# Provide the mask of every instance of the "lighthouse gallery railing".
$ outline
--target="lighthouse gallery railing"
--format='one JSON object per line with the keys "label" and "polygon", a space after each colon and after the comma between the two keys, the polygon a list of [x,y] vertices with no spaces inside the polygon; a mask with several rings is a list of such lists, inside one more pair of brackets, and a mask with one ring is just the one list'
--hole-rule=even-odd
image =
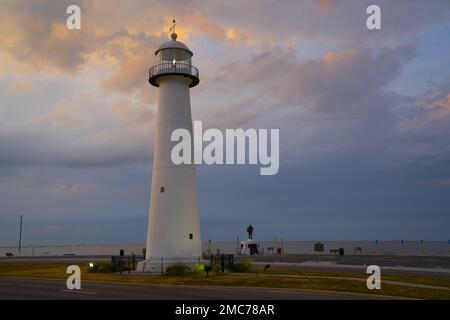
{"label": "lighthouse gallery railing", "polygon": [[157,75],[164,74],[172,74],[177,73],[182,74],[186,74],[199,78],[199,70],[195,67],[188,63],[181,61],[182,62],[177,62],[173,63],[173,62],[162,63],[154,66],[150,68],[149,73],[150,78]]}

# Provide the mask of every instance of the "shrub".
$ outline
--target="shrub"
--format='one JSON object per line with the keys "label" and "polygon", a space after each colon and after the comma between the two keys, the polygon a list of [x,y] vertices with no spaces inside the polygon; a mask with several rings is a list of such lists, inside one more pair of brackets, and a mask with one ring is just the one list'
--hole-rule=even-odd
{"label": "shrub", "polygon": [[234,264],[232,270],[234,272],[246,272],[250,271],[252,267],[252,263],[250,261],[246,260],[246,261],[239,263]]}
{"label": "shrub", "polygon": [[220,272],[222,268],[220,264],[213,264],[212,267],[211,271],[214,272]]}
{"label": "shrub", "polygon": [[189,266],[186,265],[182,263],[176,263],[178,264],[174,264],[166,268],[166,274],[169,275],[175,275],[177,276],[186,274],[190,269]]}
{"label": "shrub", "polygon": [[88,272],[91,273],[108,273],[112,272],[112,265],[107,263],[95,263],[94,266],[89,268]]}
{"label": "shrub", "polygon": [[200,273],[205,271],[205,265],[200,263],[196,264],[195,268],[195,272]]}

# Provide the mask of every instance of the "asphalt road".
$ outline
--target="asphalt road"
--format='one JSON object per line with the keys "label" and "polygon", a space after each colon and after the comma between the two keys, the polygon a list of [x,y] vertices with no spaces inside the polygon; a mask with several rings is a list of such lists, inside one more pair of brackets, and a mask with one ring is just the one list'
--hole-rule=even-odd
{"label": "asphalt road", "polygon": [[80,299],[87,300],[108,300],[112,299],[131,300],[245,300],[343,300],[367,299],[376,298],[361,295],[306,291],[293,291],[278,289],[227,288],[223,287],[197,287],[185,286],[151,285],[110,284],[104,283],[82,282],[82,289],[79,291],[73,291],[67,290],[65,280],[28,279],[0,277],[0,300],[27,300],[31,299],[46,300]]}

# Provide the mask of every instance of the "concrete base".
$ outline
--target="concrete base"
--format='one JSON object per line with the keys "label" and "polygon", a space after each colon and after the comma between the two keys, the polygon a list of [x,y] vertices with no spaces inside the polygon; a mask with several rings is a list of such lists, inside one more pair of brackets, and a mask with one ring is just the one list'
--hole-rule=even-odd
{"label": "concrete base", "polygon": [[241,245],[240,252],[241,255],[252,255],[260,253],[259,252],[260,246],[256,241],[252,239],[248,239],[248,240],[241,241]]}

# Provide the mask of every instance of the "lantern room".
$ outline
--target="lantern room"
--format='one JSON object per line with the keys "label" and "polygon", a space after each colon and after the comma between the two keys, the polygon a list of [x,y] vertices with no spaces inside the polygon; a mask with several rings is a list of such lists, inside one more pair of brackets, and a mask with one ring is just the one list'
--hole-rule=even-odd
{"label": "lantern room", "polygon": [[171,34],[171,40],[161,45],[155,52],[156,61],[154,66],[150,68],[149,81],[153,86],[159,87],[159,79],[166,76],[180,76],[189,78],[191,81],[189,86],[193,87],[199,84],[199,70],[192,65],[192,58],[193,54],[185,44],[177,40],[177,35],[175,32]]}

